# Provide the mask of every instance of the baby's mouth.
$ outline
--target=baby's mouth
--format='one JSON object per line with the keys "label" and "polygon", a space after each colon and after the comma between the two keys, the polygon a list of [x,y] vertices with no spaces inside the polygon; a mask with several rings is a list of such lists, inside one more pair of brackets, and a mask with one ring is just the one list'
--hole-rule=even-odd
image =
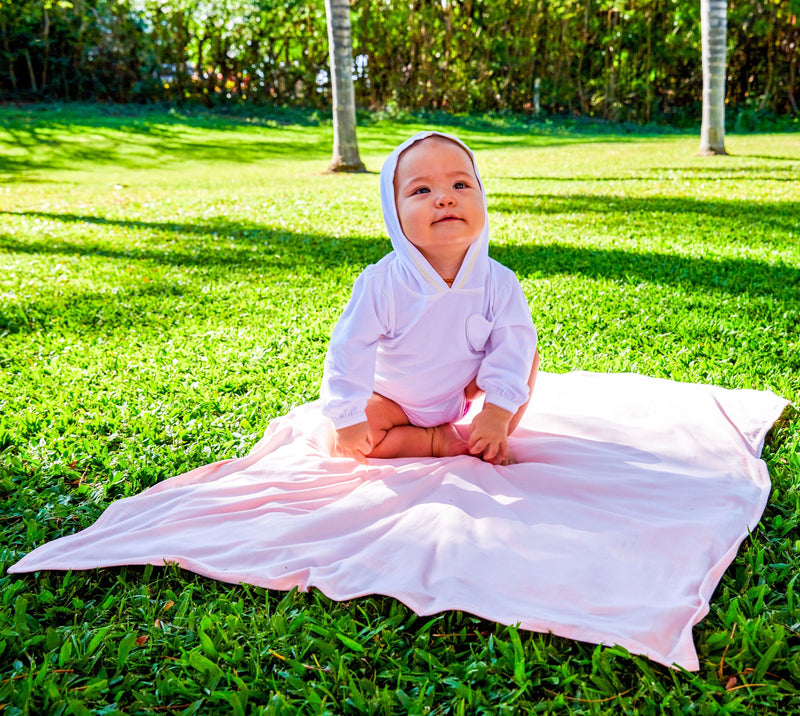
{"label": "baby's mouth", "polygon": [[449,215],[441,218],[433,222],[434,223],[439,223],[453,221],[461,221],[460,217],[458,217],[453,215]]}

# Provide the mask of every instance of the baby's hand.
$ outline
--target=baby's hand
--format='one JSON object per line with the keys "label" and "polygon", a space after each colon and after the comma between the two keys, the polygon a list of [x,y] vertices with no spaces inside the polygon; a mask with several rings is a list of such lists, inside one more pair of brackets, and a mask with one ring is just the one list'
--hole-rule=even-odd
{"label": "baby's hand", "polygon": [[357,424],[336,430],[336,434],[334,446],[334,454],[353,458],[362,463],[366,462],[366,456],[373,450],[373,437],[367,421]]}
{"label": "baby's hand", "polygon": [[493,404],[485,404],[482,410],[473,420],[471,424],[469,442],[469,451],[471,455],[479,456],[484,460],[493,464],[502,464],[508,456],[508,427],[513,414]]}

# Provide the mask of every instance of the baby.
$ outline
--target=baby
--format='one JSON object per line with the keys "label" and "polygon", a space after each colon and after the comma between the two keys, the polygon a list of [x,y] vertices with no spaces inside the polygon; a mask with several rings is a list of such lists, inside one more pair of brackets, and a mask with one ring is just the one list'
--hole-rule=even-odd
{"label": "baby", "polygon": [[[471,152],[458,138],[435,132],[421,132],[397,147],[384,163],[380,176],[383,214],[394,251],[364,270],[354,284],[353,294],[335,328],[325,362],[321,394],[324,412],[335,428],[334,453],[364,462],[367,458],[430,457],[470,454],[497,465],[512,462],[507,441],[526,409],[538,369],[537,336],[525,297],[514,273],[488,257],[488,219],[484,190]],[[485,394],[484,405],[462,437],[453,424],[466,414],[470,401]]]}

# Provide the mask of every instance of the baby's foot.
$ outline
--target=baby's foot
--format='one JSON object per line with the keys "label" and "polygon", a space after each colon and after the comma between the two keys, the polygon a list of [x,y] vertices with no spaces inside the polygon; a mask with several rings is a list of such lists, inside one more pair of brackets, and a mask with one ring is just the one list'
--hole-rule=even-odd
{"label": "baby's foot", "polygon": [[448,423],[431,428],[431,448],[433,457],[441,457],[454,456],[468,454],[469,450],[469,443],[461,437],[452,424]]}
{"label": "baby's foot", "polygon": [[497,466],[506,466],[518,464],[518,461],[509,450],[506,457],[502,459],[496,456],[490,460],[487,460],[481,456],[476,456],[488,463]]}
{"label": "baby's foot", "polygon": [[502,466],[506,466],[518,464],[518,462],[511,451],[509,450],[505,458],[498,463]]}

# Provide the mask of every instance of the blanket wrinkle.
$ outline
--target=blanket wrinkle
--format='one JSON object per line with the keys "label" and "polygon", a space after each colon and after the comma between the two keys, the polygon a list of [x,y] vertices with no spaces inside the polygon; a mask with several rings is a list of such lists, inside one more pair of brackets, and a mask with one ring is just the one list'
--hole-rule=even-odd
{"label": "blanket wrinkle", "polygon": [[741,439],[745,445],[749,447],[751,455],[758,457],[762,451],[764,438],[767,431],[757,431],[753,434],[748,433],[741,430],[734,419],[729,413],[725,406],[718,396],[711,396],[720,413],[727,421],[730,427]]}
{"label": "blanket wrinkle", "polygon": [[[202,466],[109,505],[93,526],[38,547],[9,568],[12,573],[171,563],[217,580],[286,590],[316,588],[336,601],[377,594],[398,599],[422,616],[459,609],[493,621],[597,644],[616,644],[665,665],[694,670],[700,668],[691,630],[708,612],[712,593],[742,542],[757,526],[770,492],[769,474],[759,455],[767,432],[788,402],[771,392],[678,383],[634,374],[541,373],[531,406],[509,442],[519,464],[495,467],[472,457],[372,460],[365,464],[330,455],[331,429],[317,402],[300,406],[272,422],[248,455]],[[477,402],[459,425],[464,430],[480,406]]]}

